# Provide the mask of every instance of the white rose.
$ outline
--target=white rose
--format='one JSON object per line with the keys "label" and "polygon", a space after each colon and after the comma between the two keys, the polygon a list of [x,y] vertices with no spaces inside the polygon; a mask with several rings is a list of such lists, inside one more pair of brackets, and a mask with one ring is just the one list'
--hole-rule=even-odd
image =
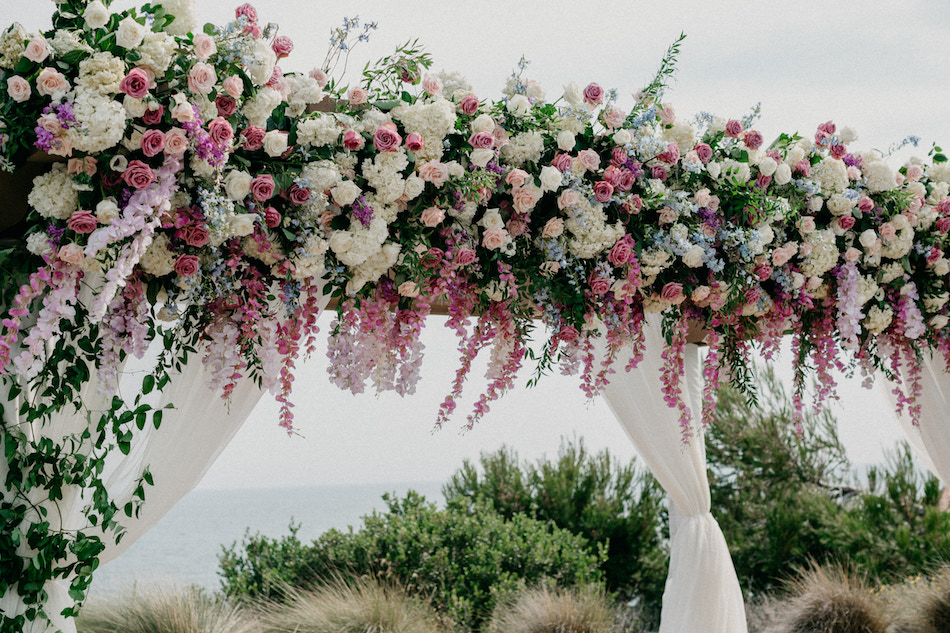
{"label": "white rose", "polygon": [[563,98],[572,106],[580,106],[583,102],[583,92],[579,85],[575,82],[571,82],[564,86],[564,91]]}
{"label": "white rose", "polygon": [[859,239],[859,243],[866,249],[870,248],[874,244],[877,242],[877,236],[876,232],[872,229],[867,229],[860,234]]}
{"label": "white rose", "polygon": [[490,160],[494,157],[494,151],[489,149],[478,148],[473,150],[470,156],[471,163],[479,167],[485,167]]}
{"label": "white rose", "polygon": [[504,228],[505,224],[497,208],[493,208],[486,211],[482,219],[479,223],[484,229],[500,228]]}
{"label": "white rose", "polygon": [[936,315],[931,318],[929,322],[932,327],[937,330],[943,329],[947,325],[950,320],[947,316],[941,315]]}
{"label": "white rose", "polygon": [[229,218],[229,231],[232,237],[241,237],[249,235],[253,232],[255,221],[259,216],[255,214],[237,214]]}
{"label": "white rose", "polygon": [[683,263],[690,268],[696,268],[702,266],[703,262],[703,256],[704,252],[703,248],[697,245],[693,245],[682,257]]}
{"label": "white rose", "polygon": [[546,92],[542,85],[536,81],[532,81],[528,83],[526,90],[527,96],[531,99],[536,100],[542,100],[546,97]]}
{"label": "white rose", "polygon": [[821,210],[824,203],[823,199],[819,196],[814,196],[809,198],[807,202],[808,207],[812,212],[816,213]]}
{"label": "white rose", "polygon": [[620,129],[612,135],[612,139],[615,144],[619,146],[623,146],[631,142],[632,138],[630,132],[625,129]]}
{"label": "white rose", "polygon": [[909,222],[906,215],[899,214],[894,216],[891,220],[891,222],[898,231],[902,231],[910,227]]}
{"label": "white rose", "polygon": [[114,199],[112,198],[108,198],[100,201],[97,205],[95,214],[98,221],[105,224],[110,222],[119,215],[119,209]]}
{"label": "white rose", "polygon": [[404,195],[411,200],[419,196],[423,191],[425,183],[422,179],[415,175],[408,176],[405,182]]}
{"label": "white rose", "polygon": [[843,127],[838,133],[839,139],[845,144],[849,144],[857,140],[858,135],[856,131],[849,127]]}
{"label": "white rose", "polygon": [[144,38],[147,28],[130,17],[125,17],[119,24],[116,34],[116,44],[126,49],[132,49],[140,45]]}
{"label": "white rose", "polygon": [[934,263],[933,271],[936,276],[943,277],[950,274],[950,260],[945,258],[941,258]]}
{"label": "white rose", "polygon": [[507,107],[508,112],[517,117],[525,116],[530,111],[531,105],[530,100],[524,95],[517,94],[510,98]]}
{"label": "white rose", "polygon": [[271,157],[277,157],[282,155],[288,148],[288,133],[275,130],[271,130],[265,134],[263,142],[263,148],[266,154]]}
{"label": "white rose", "polygon": [[103,28],[108,22],[110,15],[108,10],[100,0],[94,0],[88,4],[86,10],[82,13],[88,28],[93,29]]}
{"label": "white rose", "polygon": [[562,173],[553,166],[546,166],[541,168],[540,178],[542,191],[556,191],[562,184]]}
{"label": "white rose", "polygon": [[336,231],[331,237],[329,241],[329,248],[336,254],[344,253],[350,249],[354,241],[353,235],[346,231]]}
{"label": "white rose", "polygon": [[770,157],[766,156],[766,157],[758,161],[757,165],[760,173],[766,176],[772,176],[776,172],[778,164]]}
{"label": "white rose", "polygon": [[706,170],[713,179],[718,179],[721,173],[721,165],[717,162],[711,162],[706,165]]}
{"label": "white rose", "polygon": [[249,173],[238,170],[231,170],[224,179],[225,191],[230,200],[239,201],[243,200],[250,194],[252,177]]}
{"label": "white rose", "polygon": [[784,185],[790,183],[792,173],[789,164],[784,163],[779,165],[775,172],[774,180],[777,185]]}
{"label": "white rose", "polygon": [[351,205],[361,193],[360,189],[356,184],[348,180],[337,185],[331,189],[331,195],[336,205],[341,207]]}
{"label": "white rose", "polygon": [[474,134],[485,132],[488,133],[492,133],[495,127],[495,120],[489,115],[483,113],[474,119],[471,125]]}
{"label": "white rose", "polygon": [[131,118],[140,118],[144,115],[148,108],[147,104],[143,100],[132,97],[126,94],[123,100],[123,105],[125,110]]}
{"label": "white rose", "polygon": [[559,149],[566,152],[572,151],[575,146],[575,136],[571,131],[563,130],[557,134],[557,144]]}

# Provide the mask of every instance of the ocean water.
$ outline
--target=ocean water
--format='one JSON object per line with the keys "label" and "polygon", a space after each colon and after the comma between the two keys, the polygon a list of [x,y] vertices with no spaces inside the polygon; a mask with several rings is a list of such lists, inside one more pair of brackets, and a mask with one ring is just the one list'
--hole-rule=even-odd
{"label": "ocean water", "polygon": [[212,590],[220,589],[217,557],[224,547],[241,541],[247,531],[276,538],[288,535],[290,521],[300,525],[298,536],[305,544],[331,528],[345,530],[348,526],[359,527],[363,516],[387,508],[381,496],[388,492],[403,496],[410,488],[422,494],[430,501],[441,503],[441,482],[418,483],[349,485],[339,486],[235,490],[197,490],[187,495],[147,533],[118,558],[97,570],[89,596],[126,591],[136,584],[160,583],[193,584]]}

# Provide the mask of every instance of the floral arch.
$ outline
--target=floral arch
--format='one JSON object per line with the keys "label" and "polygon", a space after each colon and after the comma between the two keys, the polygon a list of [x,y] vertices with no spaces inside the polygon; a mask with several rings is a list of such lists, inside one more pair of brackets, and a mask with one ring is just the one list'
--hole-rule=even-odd
{"label": "floral arch", "polygon": [[[294,363],[311,349],[320,315],[335,301],[328,368],[336,385],[357,392],[368,386],[410,394],[424,353],[418,337],[428,315],[442,311],[459,338],[460,368],[436,422],[448,421],[474,356],[488,348],[488,386],[466,419],[474,425],[530,359],[540,375],[555,368],[575,372],[588,396],[603,395],[671,497],[674,526],[668,603],[693,605],[665,611],[661,631],[687,631],[714,620],[718,631],[745,630],[742,601],[725,542],[709,512],[702,432],[720,379],[750,389],[748,354],[754,344],[768,352],[790,333],[796,360],[795,402],[802,406],[805,371],[812,369],[830,390],[830,369],[849,366],[891,380],[895,402],[922,431],[918,446],[947,480],[946,415],[950,261],[943,251],[950,228],[950,165],[939,149],[895,169],[878,153],[853,150],[854,132],[827,122],[813,136],[783,135],[768,145],[753,118],[684,120],[661,98],[679,47],[676,41],[630,111],[617,108],[615,91],[572,85],[553,103],[520,67],[497,102],[481,100],[457,74],[429,74],[430,58],[409,43],[364,73],[361,83],[344,91],[320,68],[306,75],[281,72],[280,62],[294,46],[245,3],[226,26],[198,28],[193,0],[174,0],[113,13],[101,0],[59,0],[48,33],[32,33],[14,24],[0,38],[4,228],[17,237],[0,251],[3,273],[0,357],[4,446],[0,591],[4,630],[67,629],[99,562],[117,555],[197,480],[266,390],[282,402],[281,425],[291,430]],[[151,348],[158,350],[153,368],[131,378],[123,371],[126,360]],[[709,348],[702,363],[691,340],[697,326]],[[538,353],[527,344],[539,324],[548,332]],[[336,32],[338,53],[354,34],[348,23]]]}

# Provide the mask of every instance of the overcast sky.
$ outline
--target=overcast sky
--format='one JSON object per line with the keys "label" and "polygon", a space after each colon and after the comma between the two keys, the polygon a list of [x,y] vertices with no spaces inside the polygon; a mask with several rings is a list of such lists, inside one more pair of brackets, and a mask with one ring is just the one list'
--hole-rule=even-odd
{"label": "overcast sky", "polygon": [[[827,119],[858,130],[857,147],[883,149],[911,134],[922,138],[921,148],[901,154],[925,155],[932,143],[950,143],[950,72],[944,50],[950,19],[944,2],[890,2],[877,1],[776,3],[755,1],[573,2],[550,0],[544,3],[412,1],[262,0],[254,2],[262,21],[281,24],[280,34],[293,38],[297,48],[283,66],[286,71],[306,71],[323,62],[329,31],[348,16],[379,22],[370,42],[354,50],[344,82],[355,81],[365,62],[393,52],[396,45],[417,37],[435,59],[434,70],[457,70],[470,79],[481,99],[498,99],[503,83],[523,54],[531,63],[525,76],[541,81],[552,101],[571,80],[583,86],[592,81],[620,92],[622,106],[652,77],[667,46],[682,32],[687,34],[672,87],[665,97],[683,118],[702,111],[737,119],[761,102],[763,116],[757,127],[769,141],[783,131],[810,136]],[[629,441],[602,402],[586,403],[574,379],[552,377],[535,390],[520,387],[506,396],[472,432],[459,433],[467,407],[483,385],[477,372],[467,387],[468,401],[459,405],[456,427],[431,432],[435,414],[454,374],[457,356],[454,340],[435,319],[425,337],[428,354],[417,396],[407,397],[345,394],[327,382],[322,350],[298,371],[295,395],[299,437],[288,438],[277,425],[277,406],[267,397],[199,486],[205,488],[445,480],[465,459],[507,443],[527,459],[556,452],[561,436],[582,436],[592,449],[607,447],[622,459],[635,455]],[[899,435],[882,398],[850,384],[841,390],[843,405],[837,409],[842,436],[855,462],[877,462]],[[18,21],[29,29],[48,28],[51,0],[3,0],[3,22]],[[238,2],[199,0],[201,22],[226,23]],[[136,4],[117,0],[114,8]]]}

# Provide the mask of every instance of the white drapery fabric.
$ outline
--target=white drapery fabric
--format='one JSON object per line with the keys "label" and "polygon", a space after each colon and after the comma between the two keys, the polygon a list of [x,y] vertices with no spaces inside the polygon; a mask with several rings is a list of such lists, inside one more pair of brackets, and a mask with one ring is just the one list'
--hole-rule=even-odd
{"label": "white drapery fabric", "polygon": [[[910,445],[926,467],[940,479],[945,486],[950,486],[950,375],[946,370],[946,364],[942,356],[938,353],[933,356],[925,352],[921,365],[921,392],[917,400],[921,408],[919,426],[914,425],[906,410],[896,415],[902,430]],[[893,392],[894,385],[883,375],[878,375],[875,382],[878,388],[885,391],[896,411],[898,397]],[[904,385],[909,385],[910,375],[902,366],[901,377]]]}
{"label": "white drapery fabric", "polygon": [[[615,365],[618,369],[603,392],[603,397],[631,440],[643,460],[669,496],[670,532],[670,566],[663,599],[660,633],[745,633],[747,629],[743,598],[729,551],[720,527],[710,512],[711,507],[703,432],[698,418],[701,410],[702,374],[698,347],[691,344],[686,346],[683,398],[693,414],[693,438],[686,446],[683,442],[678,410],[668,407],[662,397],[660,370],[663,365],[661,354],[665,344],[659,320],[649,319],[644,325],[645,354],[637,369],[624,373],[628,357],[620,356]],[[604,347],[598,347],[599,357],[604,358]]]}

